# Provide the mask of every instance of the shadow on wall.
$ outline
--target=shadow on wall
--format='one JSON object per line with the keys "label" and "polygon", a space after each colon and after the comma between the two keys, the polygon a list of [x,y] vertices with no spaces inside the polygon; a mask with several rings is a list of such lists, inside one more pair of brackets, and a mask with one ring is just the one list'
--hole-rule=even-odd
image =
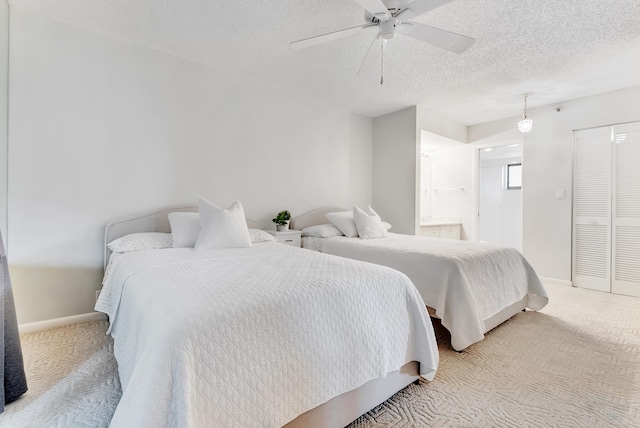
{"label": "shadow on wall", "polygon": [[102,268],[58,267],[19,265],[9,265],[14,291],[18,323],[21,324],[93,312],[96,298],[96,291],[101,289],[101,283],[104,272]]}

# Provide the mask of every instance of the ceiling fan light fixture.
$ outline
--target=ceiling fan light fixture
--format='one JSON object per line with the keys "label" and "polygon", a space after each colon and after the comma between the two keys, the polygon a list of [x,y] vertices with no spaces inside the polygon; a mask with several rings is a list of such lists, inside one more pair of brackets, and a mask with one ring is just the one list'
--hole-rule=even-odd
{"label": "ceiling fan light fixture", "polygon": [[522,117],[522,120],[518,122],[518,129],[523,133],[527,133],[531,131],[532,129],[533,124],[533,120],[527,117],[527,97],[532,94],[528,93],[526,93],[521,96],[524,98],[524,113]]}
{"label": "ceiling fan light fixture", "polygon": [[531,131],[533,123],[532,119],[530,119],[525,116],[523,116],[523,120],[522,120],[518,122],[518,127],[521,133],[527,133]]}
{"label": "ceiling fan light fixture", "polygon": [[380,28],[381,34],[383,39],[388,40],[393,39],[397,33],[397,26],[398,22],[395,18],[385,22],[380,23]]}

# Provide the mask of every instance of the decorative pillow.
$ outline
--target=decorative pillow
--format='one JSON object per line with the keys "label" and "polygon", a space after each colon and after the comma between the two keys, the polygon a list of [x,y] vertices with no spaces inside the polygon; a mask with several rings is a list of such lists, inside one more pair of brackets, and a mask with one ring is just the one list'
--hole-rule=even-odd
{"label": "decorative pillow", "polygon": [[393,226],[389,223],[385,221],[382,221],[383,226],[384,226],[386,231],[389,231],[392,227]]}
{"label": "decorative pillow", "polygon": [[132,251],[152,249],[171,248],[172,246],[172,236],[170,233],[151,232],[147,233],[132,233],[111,241],[107,246],[112,252],[119,253]]}
{"label": "decorative pillow", "polygon": [[252,243],[269,242],[273,242],[277,241],[275,237],[272,235],[268,233],[263,230],[257,229],[248,229],[249,231],[250,238]]}
{"label": "decorative pillow", "polygon": [[353,210],[353,217],[360,239],[370,239],[387,237],[387,232],[379,216],[369,205],[367,208],[367,212],[354,205]]}
{"label": "decorative pillow", "polygon": [[320,225],[312,226],[305,228],[301,231],[303,237],[312,237],[325,238],[339,236],[343,236],[343,234],[337,227],[332,224],[322,224]]}
{"label": "decorative pillow", "polygon": [[193,248],[197,240],[201,230],[199,213],[194,212],[173,212],[168,214],[168,218],[173,238],[173,248],[182,248],[184,247]]}
{"label": "decorative pillow", "polygon": [[340,212],[334,212],[326,214],[327,219],[336,227],[347,237],[357,237],[358,233],[353,217],[352,211],[344,211]]}
{"label": "decorative pillow", "polygon": [[246,222],[244,211],[242,205],[238,200],[225,209],[221,208],[205,199],[200,197],[198,201],[201,227],[202,229],[195,244],[195,249],[240,248],[251,247],[251,240]]}

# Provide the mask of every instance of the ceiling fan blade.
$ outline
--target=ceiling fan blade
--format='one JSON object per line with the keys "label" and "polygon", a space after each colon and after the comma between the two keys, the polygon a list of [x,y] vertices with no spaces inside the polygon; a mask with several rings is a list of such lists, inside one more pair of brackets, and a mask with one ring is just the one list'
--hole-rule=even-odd
{"label": "ceiling fan blade", "polygon": [[372,70],[379,64],[381,57],[381,46],[384,44],[385,40],[380,37],[380,31],[373,40],[365,57],[358,71],[358,74],[367,74]]}
{"label": "ceiling fan blade", "polygon": [[404,8],[397,14],[396,18],[399,20],[408,20],[425,13],[431,10],[439,7],[445,4],[449,3],[454,0],[415,0]]}
{"label": "ceiling fan blade", "polygon": [[380,26],[377,24],[366,24],[359,26],[345,29],[308,38],[295,41],[290,43],[291,48],[296,49],[301,49],[313,46],[330,41],[350,36],[358,33],[366,29]]}
{"label": "ceiling fan blade", "polygon": [[476,40],[470,37],[451,32],[426,25],[413,22],[402,22],[398,28],[399,32],[419,40],[456,53],[460,53],[469,48]]}
{"label": "ceiling fan blade", "polygon": [[388,10],[384,3],[380,0],[356,0],[364,9],[372,15],[377,18],[381,21],[387,21],[390,17]]}

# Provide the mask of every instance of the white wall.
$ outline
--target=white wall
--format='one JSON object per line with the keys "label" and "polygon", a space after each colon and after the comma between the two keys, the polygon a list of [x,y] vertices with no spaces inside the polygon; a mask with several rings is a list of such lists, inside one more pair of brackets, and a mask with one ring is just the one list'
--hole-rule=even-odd
{"label": "white wall", "polygon": [[466,142],[466,127],[419,106],[415,106],[374,118],[373,148],[373,199],[375,207],[383,219],[390,222],[393,226],[392,232],[414,234],[418,233],[420,224],[420,193],[421,167],[420,154],[423,131],[458,142]]}
{"label": "white wall", "polygon": [[502,159],[485,159],[481,157],[479,192],[479,240],[483,242],[502,244],[521,250],[522,246],[522,189],[507,189],[504,182],[506,165],[514,163],[521,163],[521,157]]}
{"label": "white wall", "polygon": [[[341,204],[341,206],[349,207],[354,204],[361,206],[365,206],[372,203],[373,151],[373,119],[356,114],[351,114],[349,144],[349,166],[348,197],[351,204]],[[311,194],[310,205],[316,204]],[[331,157],[330,152],[326,156]]]}
{"label": "white wall", "polygon": [[432,170],[431,215],[432,220],[457,218],[461,218],[461,239],[468,240],[472,238],[471,231],[472,224],[473,181],[473,148],[465,143],[459,145],[436,150],[433,157]]}
{"label": "white wall", "polygon": [[419,129],[432,133],[450,140],[456,141],[462,143],[466,143],[468,139],[467,131],[467,127],[449,119],[439,114],[429,110],[422,106],[417,106],[416,112],[417,114],[417,125]]}
{"label": "white wall", "polygon": [[502,215],[503,173],[501,164],[493,164],[497,161],[492,161],[491,165],[487,165],[483,162],[480,168],[479,199],[479,215],[478,236],[480,242],[501,243],[503,231],[502,222]]}
{"label": "white wall", "polygon": [[[528,110],[528,116],[534,120],[533,130],[528,134],[524,134],[523,171],[523,252],[540,276],[566,280],[571,279],[571,209],[572,187],[572,130],[640,120],[640,86]],[[509,140],[522,137],[517,128],[518,116],[506,119],[470,126],[468,134],[470,143],[483,143]],[[555,199],[557,189],[566,190],[566,199]]]}
{"label": "white wall", "polygon": [[418,194],[419,186],[419,136],[416,125],[416,108],[412,107],[400,111],[377,117],[373,121],[373,207],[384,220],[391,223],[393,232],[398,233],[415,234],[418,226],[419,214]]}
{"label": "white wall", "polygon": [[270,220],[277,211],[287,208],[294,215],[322,205],[372,204],[372,120],[324,103],[220,72],[137,45],[129,44],[11,7],[9,177],[9,259],[20,323],[91,312],[102,273],[103,229],[106,222],[121,215],[178,204],[194,204],[200,194],[223,206],[240,198],[248,216],[259,221],[264,228],[274,227]]}
{"label": "white wall", "polygon": [[[437,147],[432,160],[431,185],[431,219],[456,218],[461,218],[462,224],[461,239],[469,239],[472,219],[472,208],[471,210],[473,181],[472,150],[466,145],[467,139],[467,127],[427,109],[419,105],[416,110],[417,116],[417,126],[419,131],[420,145],[424,145]],[[464,190],[444,190],[458,188]],[[421,171],[417,171],[420,176]]]}
{"label": "white wall", "polygon": [[425,157],[421,156],[420,163],[420,222],[422,223],[428,221],[431,217],[431,201],[432,185],[433,159],[434,157],[432,152]]}
{"label": "white wall", "polygon": [[[522,252],[522,189],[510,189],[502,188],[502,244],[515,248]],[[520,159],[514,159],[512,163],[520,162]]]}
{"label": "white wall", "polygon": [[5,1],[0,0],[0,230],[6,242],[7,232],[7,143],[8,127],[8,61],[9,9],[8,5]]}

